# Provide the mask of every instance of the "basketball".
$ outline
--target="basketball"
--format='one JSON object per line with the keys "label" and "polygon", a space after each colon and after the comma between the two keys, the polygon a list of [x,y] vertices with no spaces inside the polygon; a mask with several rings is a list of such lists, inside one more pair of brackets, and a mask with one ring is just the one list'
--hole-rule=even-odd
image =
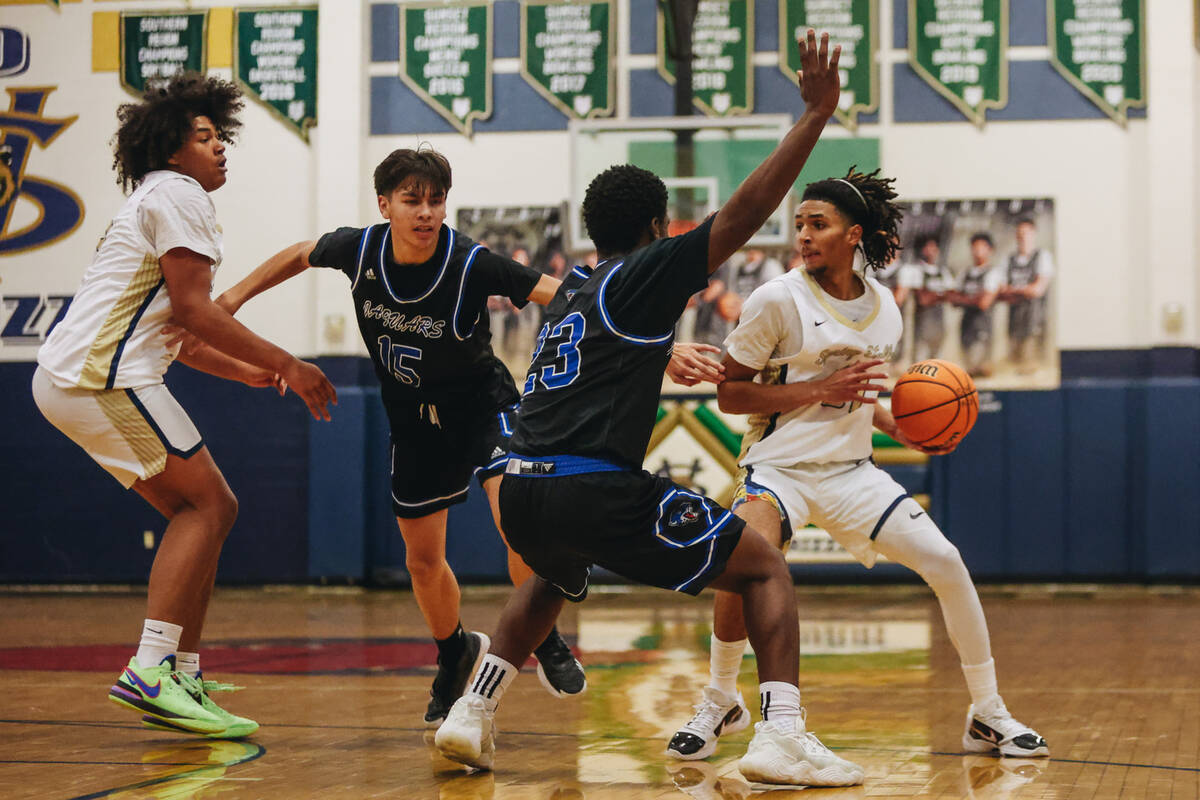
{"label": "basketball", "polygon": [[950,362],[937,359],[929,359],[912,365],[896,383],[891,397],[891,411],[901,432],[913,442],[928,447],[941,448],[961,440],[972,428],[978,416],[978,394],[972,378],[960,367]]}

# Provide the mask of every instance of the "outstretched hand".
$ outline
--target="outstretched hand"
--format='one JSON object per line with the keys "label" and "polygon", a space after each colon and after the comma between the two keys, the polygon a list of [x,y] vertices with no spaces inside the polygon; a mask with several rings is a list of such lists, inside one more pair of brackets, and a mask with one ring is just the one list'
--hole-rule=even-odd
{"label": "outstretched hand", "polygon": [[875,372],[869,371],[885,363],[881,360],[862,360],[837,370],[825,378],[817,382],[820,387],[820,401],[835,404],[850,402],[873,404],[877,402],[878,392],[884,389],[884,386],[873,381],[888,379],[885,372]]}
{"label": "outstretched hand", "polygon": [[665,373],[674,383],[690,387],[702,382],[718,384],[724,380],[724,366],[719,362],[702,354],[706,352],[720,354],[720,348],[702,343],[675,342],[671,358]]}
{"label": "outstretched hand", "polygon": [[802,97],[807,110],[812,110],[830,117],[838,107],[841,90],[841,82],[838,67],[841,49],[840,45],[834,47],[830,54],[828,33],[821,33],[819,44],[814,29],[808,29],[806,37],[797,38],[802,69],[797,72]]}

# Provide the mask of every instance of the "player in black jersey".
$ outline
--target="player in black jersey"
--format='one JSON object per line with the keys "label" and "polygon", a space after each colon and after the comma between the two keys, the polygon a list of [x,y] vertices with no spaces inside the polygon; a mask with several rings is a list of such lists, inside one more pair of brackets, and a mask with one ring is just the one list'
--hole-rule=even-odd
{"label": "player in black jersey", "polygon": [[[465,501],[473,473],[486,491],[499,528],[498,491],[519,396],[508,370],[492,351],[486,300],[489,295],[504,295],[520,308],[529,300],[545,305],[554,295],[560,281],[491,252],[445,224],[445,198],[451,184],[451,166],[441,154],[427,149],[394,151],[375,169],[374,182],[384,223],[365,228],[340,228],[313,242],[301,242],[278,253],[217,300],[232,313],[253,296],[314,265],[339,269],[349,277],[358,325],[378,377],[391,431],[392,506],[407,548],[406,563],[418,603],[438,645],[438,667],[424,721],[439,724],[488,645],[483,633],[465,633],[459,621],[459,586],[444,556],[448,506]],[[536,650],[539,679],[556,697],[580,693],[587,687],[583,670],[556,629],[551,629]],[[722,368],[691,346],[675,360],[669,373],[678,383],[712,380]],[[508,563],[511,579],[518,586],[533,573],[510,549]]]}
{"label": "player in black jersey", "polygon": [[[828,35],[799,41],[803,70],[799,77],[806,111],[773,153],[744,181],[722,209],[689,233],[667,239],[667,192],[660,178],[631,165],[612,167],[593,179],[583,202],[584,222],[602,260],[575,288],[563,286],[551,304],[524,386],[522,406],[500,495],[501,514],[510,543],[536,574],[515,591],[503,613],[492,644],[468,692],[455,703],[434,741],[446,757],[477,767],[490,768],[494,758],[494,712],[499,699],[534,646],[552,627],[566,599],[583,600],[593,563],[639,582],[696,595],[706,585],[738,593],[745,603],[748,629],[758,657],[763,719],[739,768],[749,780],[788,784],[841,785],[861,783],[863,769],[834,755],[805,730],[798,687],[798,625],[792,583],[782,554],[757,535],[741,536],[745,523],[706,497],[640,469],[658,406],[661,374],[673,348],[673,328],[691,295],[704,288],[711,273],[748,240],[785,198],[839,100],[838,47],[829,56]],[[738,708],[732,726],[748,713]]]}

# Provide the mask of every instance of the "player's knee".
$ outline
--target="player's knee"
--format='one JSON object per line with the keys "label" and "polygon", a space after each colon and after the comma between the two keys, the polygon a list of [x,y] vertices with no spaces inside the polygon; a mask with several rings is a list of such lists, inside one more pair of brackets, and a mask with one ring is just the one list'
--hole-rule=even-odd
{"label": "player's knee", "polygon": [[430,551],[425,551],[409,548],[406,553],[406,568],[414,581],[419,581],[436,576],[444,569],[449,569],[443,553]]}
{"label": "player's knee", "polygon": [[921,568],[921,576],[932,589],[936,592],[943,588],[948,588],[965,582],[970,583],[970,577],[958,549],[948,541],[944,541],[940,546],[929,553],[922,559]]}

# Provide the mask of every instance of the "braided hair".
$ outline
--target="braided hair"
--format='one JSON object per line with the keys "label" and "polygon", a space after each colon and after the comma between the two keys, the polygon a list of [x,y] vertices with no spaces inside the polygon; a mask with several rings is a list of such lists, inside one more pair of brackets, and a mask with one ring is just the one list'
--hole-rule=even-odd
{"label": "braided hair", "polygon": [[113,166],[117,174],[117,182],[125,189],[136,188],[150,171],[167,168],[169,159],[188,141],[195,117],[207,116],[215,126],[217,138],[226,143],[231,143],[241,123],[237,117],[243,106],[241,91],[233,84],[215,77],[208,77],[192,72],[180,72],[165,82],[156,82],[145,91],[140,102],[122,104],[117,110],[119,126],[114,139],[114,155]]}
{"label": "braided hair", "polygon": [[801,200],[818,200],[831,203],[852,224],[860,225],[864,231],[859,245],[869,267],[881,268],[893,260],[899,250],[898,226],[904,214],[894,201],[897,195],[893,187],[894,179],[880,177],[878,169],[869,174],[859,173],[853,165],[844,178],[830,178],[808,184]]}

